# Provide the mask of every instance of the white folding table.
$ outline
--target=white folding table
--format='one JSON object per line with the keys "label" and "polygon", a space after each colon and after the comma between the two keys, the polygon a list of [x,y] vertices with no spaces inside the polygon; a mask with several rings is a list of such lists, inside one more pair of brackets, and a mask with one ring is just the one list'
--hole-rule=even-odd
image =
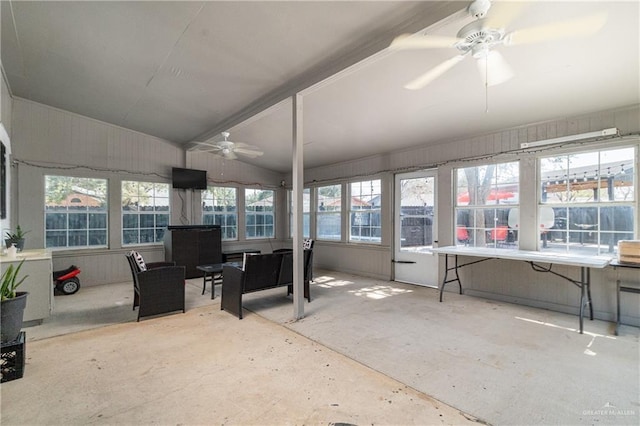
{"label": "white folding table", "polygon": [[[540,272],[547,272],[562,278],[579,287],[581,292],[579,322],[581,335],[583,331],[583,324],[584,308],[588,303],[590,310],[590,319],[593,320],[593,311],[590,287],[590,272],[592,268],[603,269],[613,260],[605,256],[579,256],[553,252],[544,252],[513,249],[501,249],[461,246],[448,246],[430,249],[431,251],[444,256],[445,260],[445,274],[440,289],[440,302],[442,302],[444,288],[447,283],[458,281],[460,294],[462,294],[462,286],[458,271],[462,267],[492,259],[499,259],[524,261],[530,264],[533,270]],[[581,276],[578,280],[551,270],[554,264],[581,267]],[[457,261],[459,256],[477,257],[481,259],[461,264]],[[454,266],[449,266],[449,256],[454,256]],[[450,272],[456,273],[453,278],[448,277]]]}

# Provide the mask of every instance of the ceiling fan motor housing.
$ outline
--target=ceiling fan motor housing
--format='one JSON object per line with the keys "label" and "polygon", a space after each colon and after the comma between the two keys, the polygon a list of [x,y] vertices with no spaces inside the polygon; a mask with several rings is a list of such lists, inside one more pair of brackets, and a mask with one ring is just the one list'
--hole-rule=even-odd
{"label": "ceiling fan motor housing", "polygon": [[486,25],[485,19],[480,19],[466,25],[458,32],[456,37],[463,40],[455,44],[455,47],[465,54],[472,50],[472,55],[476,58],[480,58],[485,57],[488,53],[490,48],[503,42],[504,36],[504,30],[492,28]]}

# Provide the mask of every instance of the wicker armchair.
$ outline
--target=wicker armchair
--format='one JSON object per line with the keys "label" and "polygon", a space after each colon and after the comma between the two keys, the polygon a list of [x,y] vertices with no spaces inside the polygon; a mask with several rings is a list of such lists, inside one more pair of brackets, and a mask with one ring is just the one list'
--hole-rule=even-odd
{"label": "wicker armchair", "polygon": [[[313,250],[309,249],[304,249],[303,271],[304,277],[304,297],[311,303],[309,285],[312,280],[312,268]],[[293,266],[292,262],[284,262],[282,268],[281,273],[284,278],[283,279],[287,282],[293,282]],[[292,249],[279,249],[272,251],[275,253],[292,253]],[[287,290],[287,294],[293,294],[293,285],[289,284]]]}
{"label": "wicker armchair", "polygon": [[134,298],[133,309],[138,308],[138,321],[143,317],[157,315],[181,310],[185,313],[185,268],[181,266],[175,266],[175,262],[165,262],[145,263],[146,270],[141,270],[133,252],[126,255],[132,274],[134,289]]}

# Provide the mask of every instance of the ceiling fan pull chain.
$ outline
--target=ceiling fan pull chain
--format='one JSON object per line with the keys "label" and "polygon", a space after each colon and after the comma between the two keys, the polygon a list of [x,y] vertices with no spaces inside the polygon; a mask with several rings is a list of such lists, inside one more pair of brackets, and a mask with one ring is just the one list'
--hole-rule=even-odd
{"label": "ceiling fan pull chain", "polygon": [[488,58],[485,58],[485,113],[489,113],[488,98],[488,86],[489,88],[488,81]]}

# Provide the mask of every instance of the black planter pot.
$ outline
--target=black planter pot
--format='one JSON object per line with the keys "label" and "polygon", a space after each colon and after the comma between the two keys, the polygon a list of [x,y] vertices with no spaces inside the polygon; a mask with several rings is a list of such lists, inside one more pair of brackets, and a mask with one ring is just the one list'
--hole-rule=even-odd
{"label": "black planter pot", "polygon": [[12,239],[5,239],[5,244],[7,249],[8,248],[13,244],[15,244],[17,248],[17,251],[22,251],[24,246],[25,240],[24,238],[16,240]]}
{"label": "black planter pot", "polygon": [[1,343],[5,343],[14,341],[19,338],[20,332],[22,328],[24,311],[28,292],[16,292],[16,297],[14,298],[3,300],[0,307],[1,338]]}

